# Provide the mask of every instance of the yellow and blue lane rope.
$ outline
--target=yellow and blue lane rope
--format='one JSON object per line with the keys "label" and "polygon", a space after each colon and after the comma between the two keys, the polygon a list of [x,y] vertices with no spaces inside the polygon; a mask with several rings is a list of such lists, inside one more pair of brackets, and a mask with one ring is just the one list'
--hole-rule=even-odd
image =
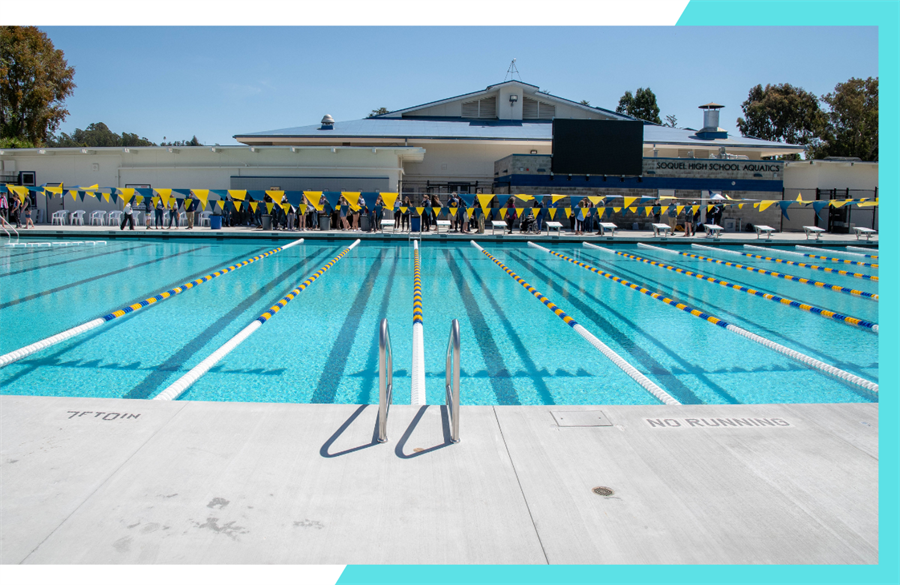
{"label": "yellow and blue lane rope", "polygon": [[179,286],[146,299],[115,311],[102,317],[105,321],[109,321],[140,309],[173,296],[216,278],[277,253],[283,250],[282,246],[251,258],[222,270],[216,272],[183,284]]}
{"label": "yellow and blue lane rope", "polygon": [[512,271],[501,262],[485,250],[479,250],[500,267],[519,284],[521,285],[571,327],[575,327],[578,323],[527,282]]}
{"label": "yellow and blue lane rope", "polygon": [[597,274],[648,296],[697,317],[724,328],[728,327],[730,323],[667,297],[658,293],[653,292],[646,288],[638,285],[594,267],[588,264],[568,257],[548,249],[547,251],[551,254]]}
{"label": "yellow and blue lane rope", "polygon": [[820,266],[777,258],[742,252],[734,252],[747,257],[769,261],[782,264],[795,265],[801,267],[813,269],[831,273],[834,273],[855,278],[864,279],[875,281],[879,281],[879,277],[860,273],[853,273],[843,270]]}
{"label": "yellow and blue lane rope", "polygon": [[806,257],[839,263],[869,267],[874,268],[879,268],[878,264],[864,262],[832,257],[803,253],[795,253]]}
{"label": "yellow and blue lane rope", "polygon": [[664,263],[643,258],[639,256],[617,251],[609,250],[613,253],[637,261],[713,283],[782,304],[803,310],[819,316],[851,325],[868,329],[877,332],[879,328],[877,324],[861,319],[844,315],[797,301],[764,292],[684,269],[675,267]]}
{"label": "yellow and blue lane rope", "polygon": [[292,290],[283,298],[255,320],[263,324],[275,314],[281,310],[288,303],[325,273],[341,259],[349,253],[351,248],[345,248],[342,252],[304,281],[296,288]]}
{"label": "yellow and blue lane rope", "polygon": [[880,295],[845,287],[812,280],[794,275],[781,273],[721,260],[687,252],[674,251],[683,256],[754,272],[808,285],[843,293],[866,298],[877,301]]}
{"label": "yellow and blue lane rope", "polygon": [[421,290],[420,263],[419,249],[414,249],[414,277],[413,300],[413,324],[417,323],[424,324],[423,317],[423,308]]}

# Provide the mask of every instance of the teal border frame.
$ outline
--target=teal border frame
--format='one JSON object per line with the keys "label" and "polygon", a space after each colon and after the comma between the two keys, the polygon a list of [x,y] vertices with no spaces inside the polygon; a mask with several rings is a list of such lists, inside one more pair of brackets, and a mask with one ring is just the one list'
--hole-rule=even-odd
{"label": "teal border frame", "polygon": [[[875,565],[682,565],[538,566],[510,565],[468,566],[413,566],[350,565],[337,581],[341,585],[372,583],[396,584],[413,583],[445,584],[456,583],[539,584],[627,583],[719,584],[791,583],[817,585],[846,584],[895,584],[900,582],[900,562],[896,553],[900,548],[900,400],[900,369],[897,358],[900,354],[900,300],[898,294],[900,235],[897,230],[885,230],[879,234],[881,254],[880,289],[883,302],[879,303],[880,342],[879,353],[879,385],[886,390],[879,397],[879,563]],[[880,116],[879,121],[880,161],[892,161],[879,166],[879,191],[888,195],[882,205],[881,217],[897,217],[900,210],[900,106],[900,0],[847,1],[843,0],[691,0],[675,26],[878,26]]]}

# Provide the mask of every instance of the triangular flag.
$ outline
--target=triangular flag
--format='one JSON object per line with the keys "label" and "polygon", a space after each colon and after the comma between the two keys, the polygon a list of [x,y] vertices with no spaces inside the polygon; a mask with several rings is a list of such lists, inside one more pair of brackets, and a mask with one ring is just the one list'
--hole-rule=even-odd
{"label": "triangular flag", "polygon": [[145,198],[141,195],[137,195],[135,198],[135,205],[140,206],[144,199]]}
{"label": "triangular flag", "polygon": [[507,212],[509,208],[504,207],[499,209],[500,217],[505,220]]}
{"label": "triangular flag", "polygon": [[298,206],[301,215],[306,215],[306,213],[308,205],[304,203],[303,203]]}
{"label": "triangular flag", "polygon": [[638,199],[637,197],[627,197],[625,198],[624,199],[624,203],[623,207],[626,208],[630,208],[634,201]]}
{"label": "triangular flag", "polygon": [[812,204],[815,214],[819,214],[824,208],[828,207],[828,201],[814,201]]}
{"label": "triangular flag", "polygon": [[425,209],[425,207],[415,207],[415,209],[418,215],[421,216],[422,216]]}
{"label": "triangular flag", "polygon": [[570,207],[566,207],[568,208],[564,208],[565,213],[567,218],[571,218],[572,212],[572,208]]}
{"label": "triangular flag", "polygon": [[275,204],[280,204],[284,197],[284,190],[268,190],[264,192],[270,196]]}
{"label": "triangular flag", "polygon": [[220,210],[224,210],[225,202],[225,200],[221,199],[220,199],[215,202],[217,206],[218,206]]}
{"label": "triangular flag", "polygon": [[534,196],[525,194],[515,194],[514,196],[518,199],[522,201],[530,201],[534,200]]}
{"label": "triangular flag", "polygon": [[548,211],[551,219],[555,219],[555,215],[557,211],[557,208],[549,208]]}
{"label": "triangular flag", "polygon": [[321,191],[304,191],[303,194],[307,200],[317,211],[321,211],[324,207],[324,203],[321,203],[322,193]]}
{"label": "triangular flag", "polygon": [[654,213],[654,208],[650,206],[645,206],[646,214],[648,217]]}
{"label": "triangular flag", "polygon": [[709,213],[715,206],[714,204],[711,204],[707,205],[707,213]]}
{"label": "triangular flag", "polygon": [[292,206],[288,203],[282,203],[281,206],[285,214],[287,214],[293,210]]}
{"label": "triangular flag", "polygon": [[385,192],[380,194],[384,203],[384,207],[387,209],[393,209],[399,197],[399,193]]}
{"label": "triangular flag", "polygon": [[399,209],[402,214],[406,214],[409,208],[410,207],[401,206]]}
{"label": "triangular flag", "polygon": [[745,204],[743,203],[739,203],[738,206],[739,209],[742,209]]}
{"label": "triangular flag", "polygon": [[441,207],[433,207],[432,209],[436,218],[437,217],[441,214],[443,208]]}
{"label": "triangular flag", "polygon": [[85,194],[93,198],[96,198],[96,193],[93,191],[86,191]]}
{"label": "triangular flag", "polygon": [[233,203],[237,211],[240,211],[241,209],[242,202],[239,200],[234,200]]}
{"label": "triangular flag", "polygon": [[238,201],[243,201],[246,199],[247,191],[245,190],[227,190],[228,194],[233,200]]}
{"label": "triangular flag", "polygon": [[361,192],[342,192],[342,196],[347,200],[351,207],[355,210],[359,208],[358,202]]}
{"label": "triangular flag", "polygon": [[835,208],[839,208],[841,207],[850,201],[851,200],[832,200],[828,202],[831,204],[830,205]]}
{"label": "triangular flag", "polygon": [[629,211],[633,213],[637,213],[637,208],[635,207],[627,207],[628,211]]}
{"label": "triangular flag", "polygon": [[273,209],[274,205],[273,203],[267,202],[265,205],[268,214],[271,214]]}
{"label": "triangular flag", "polygon": [[471,207],[467,209],[467,211],[469,219],[471,219],[472,218],[475,211],[475,207]]}
{"label": "triangular flag", "polygon": [[620,207],[614,207],[613,210],[614,213],[618,213],[622,211],[622,208]]}
{"label": "triangular flag", "polygon": [[131,199],[134,195],[135,191],[133,188],[125,188],[120,190],[120,195],[123,201],[123,204],[127,204]]}
{"label": "triangular flag", "polygon": [[163,203],[166,208],[170,208],[170,201],[172,189],[154,189],[157,193],[162,199]]}
{"label": "triangular flag", "polygon": [[251,210],[255,213],[256,213],[258,206],[258,202],[257,202],[254,201],[249,203]]}
{"label": "triangular flag", "polygon": [[494,194],[477,194],[477,198],[480,205],[483,209],[487,209],[490,204],[491,200],[494,198]]}
{"label": "triangular flag", "polygon": [[787,213],[787,210],[790,205],[795,202],[787,201],[779,201],[778,203],[781,208],[782,213],[785,218],[790,219]]}
{"label": "triangular flag", "polygon": [[110,201],[110,194],[105,192],[103,194],[103,198],[108,204]]}
{"label": "triangular flag", "polygon": [[676,214],[681,214],[685,206],[686,205],[680,205],[676,206]]}
{"label": "triangular flag", "polygon": [[69,193],[72,197],[73,201],[76,201],[77,199],[78,191],[76,190],[69,190]]}
{"label": "triangular flag", "polygon": [[209,194],[209,189],[192,189],[191,191],[197,198],[201,204],[200,210],[205,209],[207,205]]}
{"label": "triangular flag", "polygon": [[602,196],[588,196],[589,201],[590,201],[595,205],[599,205],[603,198]]}
{"label": "triangular flag", "polygon": [[772,205],[776,203],[776,201],[772,200],[768,200],[760,202],[759,207],[759,211],[762,212],[766,209]]}
{"label": "triangular flag", "polygon": [[44,187],[44,190],[49,192],[53,194],[62,196],[63,192],[63,187],[61,186],[46,186],[48,187]]}

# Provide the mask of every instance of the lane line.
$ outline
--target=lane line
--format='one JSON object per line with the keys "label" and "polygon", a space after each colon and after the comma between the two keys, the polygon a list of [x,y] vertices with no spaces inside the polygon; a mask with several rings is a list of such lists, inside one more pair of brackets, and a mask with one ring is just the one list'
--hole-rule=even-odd
{"label": "lane line", "polygon": [[418,245],[418,241],[414,241],[414,264],[413,297],[412,355],[411,388],[411,405],[426,405],[426,385],[424,351],[424,330],[423,309],[421,289],[420,256]]}

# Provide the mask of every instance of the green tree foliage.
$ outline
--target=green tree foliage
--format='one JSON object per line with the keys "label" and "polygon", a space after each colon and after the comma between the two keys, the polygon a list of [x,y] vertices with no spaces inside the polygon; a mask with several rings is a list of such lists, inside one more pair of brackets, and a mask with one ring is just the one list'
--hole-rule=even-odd
{"label": "green tree foliage", "polygon": [[159,146],[202,146],[202,143],[198,140],[196,136],[193,136],[191,140],[186,140],[166,142],[161,142]]}
{"label": "green tree foliage", "polygon": [[32,142],[18,138],[0,138],[0,149],[30,148],[34,148],[35,146]]}
{"label": "green tree foliage", "polygon": [[371,111],[369,115],[366,117],[371,118],[375,116],[385,114],[389,112],[389,110],[385,107],[381,107],[379,108]]}
{"label": "green tree foliage", "polygon": [[677,117],[674,115],[667,115],[666,118],[666,122],[662,125],[672,128],[677,128]]}
{"label": "green tree foliage", "polygon": [[590,106],[590,104],[589,100],[582,100],[578,103],[581,105],[588,106]]}
{"label": "green tree foliage", "polygon": [[120,135],[113,132],[102,122],[89,124],[85,130],[78,128],[71,134],[61,133],[58,137],[54,136],[48,140],[48,145],[52,147],[118,147],[141,146],[156,146],[153,142],[144,137],[139,137],[135,134],[124,132]]}
{"label": "green tree foliage", "polygon": [[64,100],[75,92],[74,69],[68,65],[61,50],[56,50],[49,38],[35,27],[2,26],[0,30],[0,138],[16,138],[40,147],[50,134],[56,130],[69,112],[64,106]]}
{"label": "green tree foliage", "polygon": [[660,109],[657,104],[655,95],[650,88],[639,88],[635,94],[628,91],[620,98],[619,103],[616,109],[616,113],[625,114],[646,121],[656,124],[663,124],[659,117]]}
{"label": "green tree foliage", "polygon": [[[772,141],[781,141],[790,144],[808,146],[815,143],[825,121],[825,115],[820,108],[818,99],[814,94],[803,89],[786,83],[775,85],[766,85],[765,89],[760,85],[751,88],[747,99],[741,106],[744,116],[737,119],[737,126],[742,135]],[[791,159],[798,159],[800,155],[790,155],[782,158]]]}
{"label": "green tree foliage", "polygon": [[818,136],[819,139],[808,152],[808,158],[823,158],[827,156],[858,157],[865,161],[878,161],[878,78],[870,78],[866,79],[852,78],[846,82],[837,84],[833,93],[827,94],[820,99],[829,109],[826,120]]}

